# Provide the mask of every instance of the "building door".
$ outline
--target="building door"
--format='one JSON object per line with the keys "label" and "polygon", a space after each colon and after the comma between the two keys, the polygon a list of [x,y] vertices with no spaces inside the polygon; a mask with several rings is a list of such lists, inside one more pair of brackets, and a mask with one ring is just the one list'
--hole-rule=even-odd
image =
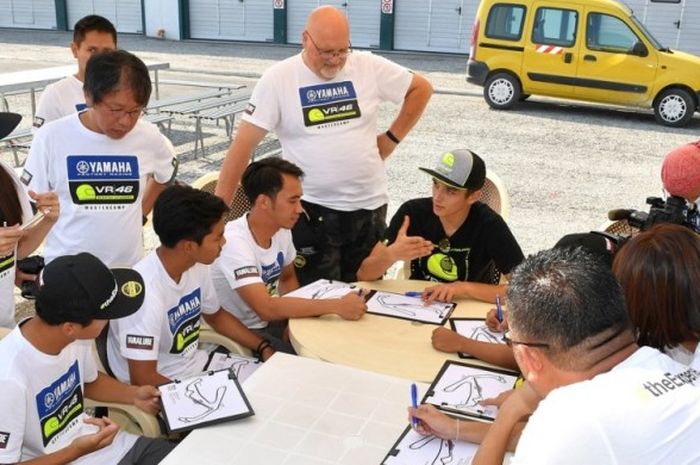
{"label": "building door", "polygon": [[255,41],[259,42],[272,42],[274,37],[273,22],[273,3],[269,0],[189,0],[190,38]]}
{"label": "building door", "polygon": [[332,5],[345,12],[350,24],[350,41],[354,47],[365,48],[379,48],[380,36],[381,0],[297,0],[287,2],[287,12],[288,24],[287,37],[288,43],[300,44],[308,15],[313,9],[323,4]]}
{"label": "building door", "polygon": [[394,33],[395,49],[462,53],[468,53],[469,49],[471,28],[474,20],[479,0],[396,0],[394,5],[395,23]]}
{"label": "building door", "polygon": [[0,3],[0,27],[15,28],[48,29],[57,29],[55,4],[55,0],[6,0]]}
{"label": "building door", "polygon": [[93,14],[102,16],[110,20],[114,25],[118,32],[123,33],[134,33],[143,34],[143,15],[141,5],[141,0],[67,0],[66,4],[67,8],[68,23],[68,27],[72,30],[75,23],[85,16]]}

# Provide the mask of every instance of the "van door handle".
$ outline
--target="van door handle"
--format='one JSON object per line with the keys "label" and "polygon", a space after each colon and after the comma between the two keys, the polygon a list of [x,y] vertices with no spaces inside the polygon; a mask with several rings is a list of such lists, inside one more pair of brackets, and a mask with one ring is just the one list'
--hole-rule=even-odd
{"label": "van door handle", "polygon": [[584,61],[596,62],[597,60],[597,59],[594,55],[590,55],[586,54],[588,55],[584,55]]}
{"label": "van door handle", "polygon": [[571,63],[572,61],[573,56],[572,53],[568,52],[564,54],[564,62],[567,63]]}

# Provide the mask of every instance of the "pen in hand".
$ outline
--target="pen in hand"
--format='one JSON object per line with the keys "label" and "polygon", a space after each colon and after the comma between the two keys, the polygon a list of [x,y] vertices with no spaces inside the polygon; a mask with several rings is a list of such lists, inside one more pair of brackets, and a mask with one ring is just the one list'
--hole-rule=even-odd
{"label": "pen in hand", "polygon": [[500,297],[497,293],[496,298],[496,315],[499,322],[500,323],[504,322],[503,321],[503,314],[501,305],[500,301]]}
{"label": "pen in hand", "polygon": [[[417,400],[417,387],[415,383],[412,383],[411,388],[411,400],[412,406],[414,409],[418,407]],[[414,416],[412,418],[412,425],[414,428],[418,426],[418,418]]]}

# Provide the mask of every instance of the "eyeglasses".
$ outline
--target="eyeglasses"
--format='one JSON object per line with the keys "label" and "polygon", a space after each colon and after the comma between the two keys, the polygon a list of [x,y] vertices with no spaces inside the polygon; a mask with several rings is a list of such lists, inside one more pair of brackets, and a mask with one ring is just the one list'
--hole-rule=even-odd
{"label": "eyeglasses", "polygon": [[132,119],[140,117],[145,111],[144,107],[140,106],[131,110],[113,109],[105,105],[103,106],[110,114],[114,119],[122,119],[125,115]]}
{"label": "eyeglasses", "polygon": [[325,60],[329,60],[336,57],[343,59],[345,58],[352,52],[351,45],[347,48],[336,50],[321,50],[317,45],[315,41],[312,37],[308,31],[304,31],[314,46],[319,57]]}
{"label": "eyeglasses", "polygon": [[438,242],[437,247],[442,253],[447,254],[450,252],[451,248],[451,244],[449,238],[444,238]]}
{"label": "eyeglasses", "polygon": [[512,340],[508,335],[510,331],[508,331],[503,334],[502,341],[509,347],[516,345],[522,345],[530,347],[548,348],[551,346],[547,343],[539,342],[524,342],[520,341]]}

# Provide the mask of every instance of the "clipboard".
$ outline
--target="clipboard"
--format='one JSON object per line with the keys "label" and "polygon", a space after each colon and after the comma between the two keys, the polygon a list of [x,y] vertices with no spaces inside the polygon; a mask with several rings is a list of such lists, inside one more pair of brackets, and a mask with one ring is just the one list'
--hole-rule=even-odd
{"label": "clipboard", "polygon": [[[486,325],[484,319],[480,318],[450,318],[449,321],[451,329],[461,335],[467,338],[482,342],[501,344],[505,344],[502,337],[502,333],[491,331]],[[458,357],[465,359],[474,359],[475,357],[469,354],[462,352],[458,352]]]}
{"label": "clipboard", "polygon": [[452,302],[440,302],[436,301],[426,306],[421,297],[409,296],[402,294],[377,290],[373,290],[366,296],[367,304],[367,313],[442,326],[451,315],[456,307],[456,303]]}
{"label": "clipboard", "polygon": [[315,281],[283,295],[282,297],[292,297],[312,299],[326,299],[341,298],[353,291],[357,290],[357,285],[346,283],[347,282],[324,279],[319,279]]}
{"label": "clipboard", "polygon": [[432,435],[424,436],[412,429],[409,425],[401,434],[380,465],[440,464],[447,463],[454,465],[469,465],[479,446],[465,441],[456,441],[452,439],[442,439]]}
{"label": "clipboard", "polygon": [[177,380],[157,386],[161,394],[159,399],[163,416],[168,433],[187,431],[204,426],[244,418],[255,414],[234,373],[228,369],[221,370],[204,372],[196,376],[181,380]]}
{"label": "clipboard", "polygon": [[498,410],[496,406],[482,406],[478,403],[483,399],[495,397],[505,391],[515,388],[519,373],[509,370],[487,367],[471,363],[448,360],[443,365],[428,389],[421,403],[429,403],[445,413],[466,418],[489,422],[494,421]]}

